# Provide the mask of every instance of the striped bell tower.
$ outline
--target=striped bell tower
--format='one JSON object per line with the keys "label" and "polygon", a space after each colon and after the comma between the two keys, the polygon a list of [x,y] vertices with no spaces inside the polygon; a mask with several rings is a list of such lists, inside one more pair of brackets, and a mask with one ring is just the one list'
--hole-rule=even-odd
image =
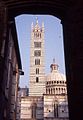
{"label": "striped bell tower", "polygon": [[45,65],[44,58],[44,24],[43,22],[41,27],[40,28],[37,17],[36,20],[36,22],[34,26],[32,22],[31,29],[31,38],[30,53],[30,74],[29,89],[29,96],[42,96],[45,90],[45,67],[44,63]]}

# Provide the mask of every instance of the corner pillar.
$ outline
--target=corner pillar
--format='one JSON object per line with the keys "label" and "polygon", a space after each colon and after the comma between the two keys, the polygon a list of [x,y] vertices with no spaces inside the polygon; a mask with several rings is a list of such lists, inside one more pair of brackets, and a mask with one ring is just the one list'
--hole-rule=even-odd
{"label": "corner pillar", "polygon": [[63,26],[64,42],[65,61],[66,67],[67,83],[68,96],[69,108],[69,112],[70,120],[77,120],[75,119],[82,120],[83,118],[83,111],[82,113],[83,105],[83,9],[82,5],[83,7],[83,1],[80,5],[79,3],[75,4],[75,6],[70,6],[72,7],[68,10],[64,20],[62,22]]}

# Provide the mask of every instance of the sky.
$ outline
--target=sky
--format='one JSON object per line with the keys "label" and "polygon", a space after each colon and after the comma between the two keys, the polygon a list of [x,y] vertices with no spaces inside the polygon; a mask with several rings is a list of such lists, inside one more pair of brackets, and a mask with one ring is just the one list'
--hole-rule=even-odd
{"label": "sky", "polygon": [[45,32],[45,72],[46,74],[50,73],[50,66],[52,63],[54,58],[55,58],[55,62],[59,65],[59,71],[64,74],[65,74],[65,68],[64,53],[63,36],[63,31],[62,27],[61,20],[53,16],[49,15],[34,15],[22,14],[22,15],[15,17],[15,20],[17,32],[18,41],[19,45],[20,53],[22,64],[22,70],[24,71],[24,75],[22,76],[20,76],[20,81],[19,86],[22,87],[26,87],[24,86],[30,87],[28,86],[29,84],[29,76],[30,60],[30,45],[31,29],[31,23],[33,22],[34,26],[36,23],[36,17],[38,18],[38,22],[41,27],[42,22],[44,22]]}

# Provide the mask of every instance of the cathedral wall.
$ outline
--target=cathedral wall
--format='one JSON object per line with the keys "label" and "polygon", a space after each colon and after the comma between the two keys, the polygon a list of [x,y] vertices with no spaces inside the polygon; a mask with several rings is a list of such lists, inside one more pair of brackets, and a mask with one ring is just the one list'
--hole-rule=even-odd
{"label": "cathedral wall", "polygon": [[63,96],[58,97],[54,95],[44,95],[44,119],[47,120],[45,119],[53,120],[51,119],[56,120],[57,120],[61,119],[59,120],[64,119],[64,120],[68,119],[69,115],[68,117],[68,102],[64,100],[66,100],[66,98],[62,97]]}
{"label": "cathedral wall", "polygon": [[21,120],[28,119],[26,120],[39,119],[39,120],[43,119],[43,101],[42,97],[39,97],[35,96],[37,97],[33,96],[29,96],[27,97],[22,97],[21,100]]}

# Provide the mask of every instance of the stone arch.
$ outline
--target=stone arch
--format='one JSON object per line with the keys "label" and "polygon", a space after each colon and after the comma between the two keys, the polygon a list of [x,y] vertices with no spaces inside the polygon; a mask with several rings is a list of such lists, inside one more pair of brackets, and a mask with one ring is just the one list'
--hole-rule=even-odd
{"label": "stone arch", "polygon": [[[83,51],[83,40],[82,42],[83,36],[83,1],[81,0],[55,0],[57,1],[51,0],[43,0],[45,1],[39,0],[40,1],[34,0],[27,1],[29,0],[20,0],[22,1],[16,0],[3,0],[0,2],[4,3],[6,9],[7,7],[8,12],[8,16],[9,20],[12,20],[15,16],[26,13],[33,14],[31,13],[38,14],[50,14],[55,16],[61,19],[64,29],[63,28],[64,35],[64,39],[65,55],[66,61],[65,59],[66,67],[66,68],[68,92],[69,98],[68,96],[70,107],[70,116],[71,120],[74,119],[83,119],[81,118],[83,117],[82,112],[77,113],[83,108],[83,98],[80,96],[83,96],[81,91],[83,91],[83,86],[82,86],[83,82],[83,74],[82,76],[83,68],[83,55],[81,51],[80,53],[80,50]],[[2,34],[1,34],[0,35],[1,40],[2,42],[3,41]],[[4,16],[1,19],[3,22],[4,18],[3,20]],[[79,101],[80,105],[75,103],[78,103]],[[0,51],[1,49],[1,45],[0,46]],[[3,24],[2,24],[3,26],[5,25]],[[78,114],[79,118],[77,116]],[[6,20],[5,23],[7,22]],[[3,43],[0,42],[1,44]],[[82,84],[78,84],[81,83],[82,83]],[[1,3],[0,5],[1,7]],[[1,32],[0,30],[0,34]],[[74,43],[74,47],[73,45]],[[34,8],[36,9],[33,9]],[[68,54],[69,53],[71,54]],[[2,71],[2,68],[1,69]]]}
{"label": "stone arch", "polygon": [[36,110],[37,104],[36,103],[32,103],[31,107],[32,109],[32,118],[35,119],[36,117]]}
{"label": "stone arch", "polygon": [[22,0],[21,1],[17,0],[18,1],[14,0],[10,1],[11,0],[7,0],[6,2],[5,0],[5,4],[8,8],[8,11],[11,18],[15,17],[21,14],[48,14],[53,15],[61,19],[61,17],[62,19],[64,15],[67,8],[68,6],[69,8],[70,0],[67,1],[63,0],[64,1],[60,0],[56,0],[58,1],[56,2],[53,0],[49,1],[51,0],[47,0],[41,1],[43,0],[38,1],[36,0],[32,1],[34,0],[29,1],[25,0],[26,1]]}

